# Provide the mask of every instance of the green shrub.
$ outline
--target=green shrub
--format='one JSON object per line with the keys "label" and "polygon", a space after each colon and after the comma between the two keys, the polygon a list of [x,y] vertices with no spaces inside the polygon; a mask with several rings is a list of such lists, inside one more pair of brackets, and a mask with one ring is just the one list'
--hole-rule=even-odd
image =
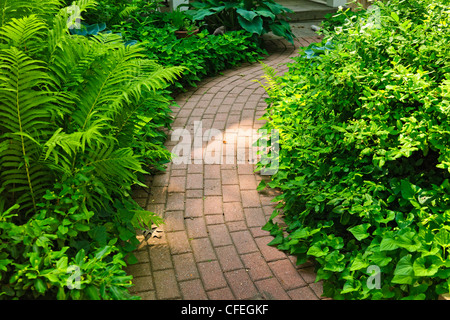
{"label": "green shrub", "polygon": [[186,67],[182,77],[176,81],[170,91],[185,90],[189,87],[195,87],[198,82],[206,77],[215,75],[219,72],[245,62],[255,62],[268,52],[263,49],[253,40],[251,35],[243,30],[227,32],[223,35],[213,36],[208,30],[204,29],[196,35],[178,40],[174,32],[177,28],[170,24],[168,14],[156,12],[148,16],[135,15],[132,22],[123,21],[120,25],[112,27],[113,32],[120,32],[127,41],[137,40],[145,46],[147,57],[158,62],[165,67],[180,66]]}
{"label": "green shrub", "polygon": [[[97,0],[97,6],[86,13],[83,18],[89,24],[97,23],[101,22],[107,24],[108,26],[120,23],[121,21],[129,19],[132,14],[148,14],[157,10],[157,8],[163,6],[163,0]],[[65,0],[67,6],[71,5],[72,1]]]}
{"label": "green shrub", "polygon": [[[148,227],[153,223],[161,223],[161,219],[152,213],[142,210],[130,197],[131,186],[142,183],[137,178],[149,166],[160,169],[163,162],[170,159],[170,153],[163,147],[164,135],[161,127],[170,124],[168,101],[163,91],[172,80],[182,72],[182,67],[163,68],[154,61],[145,58],[142,45],[125,45],[120,35],[110,34],[83,36],[69,34],[72,12],[56,0],[29,0],[8,3],[0,8],[2,12],[0,30],[0,275],[2,289],[0,299],[54,298],[63,299],[131,299],[127,291],[131,279],[122,269],[133,255],[129,253],[138,246],[135,229]],[[80,0],[74,3],[81,13],[95,5],[93,0]]]}
{"label": "green shrub", "polygon": [[283,228],[273,220],[280,210],[275,211],[264,229],[271,231],[275,238],[272,244],[297,256],[300,264],[312,258],[316,264],[317,280],[324,280],[324,295],[336,299],[436,299],[438,294],[449,293],[450,263],[448,249],[450,245],[450,173],[450,129],[449,125],[450,89],[450,30],[449,1],[414,0],[410,1],[392,0],[385,3],[379,1],[374,9],[357,17],[348,17],[344,24],[327,33],[321,45],[332,49],[313,55],[306,52],[320,52],[313,46],[301,51],[284,77],[276,77],[269,68],[267,123],[263,129],[278,130],[280,140],[279,169],[267,186],[281,189],[282,195],[278,197],[287,227]]}

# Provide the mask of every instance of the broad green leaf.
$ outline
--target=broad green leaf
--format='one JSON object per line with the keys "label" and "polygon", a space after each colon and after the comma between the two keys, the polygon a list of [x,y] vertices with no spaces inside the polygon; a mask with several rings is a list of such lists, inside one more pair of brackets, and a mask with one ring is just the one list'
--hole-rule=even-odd
{"label": "broad green leaf", "polygon": [[43,280],[40,278],[39,278],[34,281],[34,286],[37,292],[42,294],[45,293],[46,289],[47,289],[45,284]]}
{"label": "broad green leaf", "polygon": [[358,225],[354,227],[348,229],[358,241],[360,241],[370,236],[370,235],[367,231],[371,225],[369,223],[365,223],[365,224]]}
{"label": "broad green leaf", "polygon": [[64,287],[59,287],[58,291],[57,296],[56,295],[57,300],[66,300],[66,295],[64,289]]}
{"label": "broad green leaf", "polygon": [[435,234],[434,239],[436,242],[438,244],[443,247],[447,247],[450,246],[450,232],[443,228],[442,228]]}
{"label": "broad green leaf", "polygon": [[265,1],[263,3],[273,14],[278,15],[282,13],[284,11],[288,12],[292,12],[290,9],[286,8],[279,4],[273,2]]}
{"label": "broad green leaf", "polygon": [[324,265],[324,270],[326,270],[334,272],[341,272],[345,269],[346,263],[347,262],[343,259],[346,257],[337,250],[336,250],[328,254],[325,258],[326,262]]}
{"label": "broad green leaf", "polygon": [[368,262],[364,260],[361,253],[357,253],[359,254],[354,258],[352,263],[350,267],[350,271],[354,271],[367,268],[369,265],[369,263]]}
{"label": "broad green leaf", "polygon": [[346,281],[341,292],[341,294],[349,293],[351,292],[358,291],[361,287],[361,282],[352,278]]}
{"label": "broad green leaf", "polygon": [[392,280],[392,283],[403,284],[412,284],[412,283],[414,279],[414,272],[413,265],[411,261],[412,257],[410,254],[408,254],[401,258],[397,264],[395,269],[394,272],[394,276]]}
{"label": "broad green leaf", "polygon": [[202,20],[206,17],[216,14],[216,12],[208,9],[201,9],[196,12],[196,14],[191,18],[195,21],[198,20]]}
{"label": "broad green leaf", "polygon": [[58,227],[59,232],[62,234],[66,234],[69,230],[69,228],[65,226],[61,225]]}
{"label": "broad green leaf", "polygon": [[396,243],[398,246],[406,249],[411,252],[414,252],[418,250],[422,245],[417,239],[416,233],[413,231],[408,231],[410,232],[405,232],[401,234],[398,234],[395,239]]}
{"label": "broad green leaf", "polygon": [[438,271],[441,264],[439,258],[435,256],[427,256],[425,257],[420,257],[415,260],[413,264],[414,274],[415,276],[420,277],[429,277],[435,275]]}
{"label": "broad green leaf", "polygon": [[241,16],[238,16],[238,20],[242,28],[251,33],[254,34],[262,35],[263,31],[263,22],[262,18],[258,16],[251,21],[246,20],[246,19]]}
{"label": "broad green leaf", "polygon": [[383,238],[380,244],[380,251],[389,251],[394,250],[398,248],[398,246],[395,240],[390,236],[386,234]]}
{"label": "broad green leaf", "polygon": [[388,265],[392,260],[392,258],[387,256],[386,256],[385,252],[375,252],[367,258],[376,265],[380,267],[382,267]]}
{"label": "broad green leaf", "polygon": [[85,288],[85,292],[87,296],[88,296],[90,300],[101,300],[98,289],[94,286],[93,285],[89,285]]}
{"label": "broad green leaf", "polygon": [[106,246],[96,252],[95,257],[95,259],[99,259],[100,260],[102,259],[112,251],[112,247],[108,246]]}
{"label": "broad green leaf", "polygon": [[58,269],[66,269],[68,264],[68,257],[66,256],[61,257],[57,262],[56,265],[57,270]]}
{"label": "broad green leaf", "polygon": [[322,249],[320,244],[317,244],[317,243],[312,246],[311,246],[307,252],[307,254],[313,256],[318,257],[322,257],[329,253],[329,249],[330,248],[326,247]]}
{"label": "broad green leaf", "polygon": [[276,15],[274,14],[269,10],[263,7],[258,7],[256,10],[257,13],[262,16],[270,18],[273,20],[276,18]]}
{"label": "broad green leaf", "polygon": [[283,238],[284,239],[282,234],[280,234],[276,236],[273,240],[268,243],[269,246],[272,246],[280,244],[283,242]]}
{"label": "broad green leaf", "polygon": [[249,11],[244,9],[237,9],[236,12],[242,17],[246,20],[250,22],[256,17],[259,15],[253,11]]}
{"label": "broad green leaf", "polygon": [[409,200],[414,199],[414,195],[421,189],[419,188],[408,181],[406,180],[402,180],[401,183],[401,193],[403,198],[407,200]]}

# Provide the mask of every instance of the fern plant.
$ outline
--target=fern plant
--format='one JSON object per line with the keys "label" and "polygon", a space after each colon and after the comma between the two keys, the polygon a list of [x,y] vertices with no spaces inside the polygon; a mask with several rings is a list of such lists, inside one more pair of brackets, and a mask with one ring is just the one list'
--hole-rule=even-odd
{"label": "fern plant", "polygon": [[[156,91],[165,87],[182,69],[178,67],[162,68],[153,61],[145,60],[140,45],[124,46],[121,36],[109,34],[101,34],[89,38],[69,35],[64,25],[69,18],[68,8],[62,8],[52,20],[46,15],[38,13],[19,18],[9,17],[10,10],[3,11],[3,21],[9,21],[0,28],[0,37],[5,48],[0,53],[2,73],[0,90],[2,96],[0,125],[2,142],[8,140],[8,146],[1,154],[1,183],[11,204],[17,202],[24,208],[36,210],[36,201],[49,187],[55,174],[62,178],[72,176],[80,166],[93,166],[95,174],[104,182],[106,195],[127,192],[126,188],[137,181],[135,173],[143,171],[139,156],[132,152],[132,140],[125,138],[132,136],[150,120],[138,116],[139,107],[157,97]],[[76,3],[81,12],[93,5],[93,1],[81,0]],[[27,12],[18,1],[12,13]],[[23,3],[25,8],[34,8],[37,1]]]}

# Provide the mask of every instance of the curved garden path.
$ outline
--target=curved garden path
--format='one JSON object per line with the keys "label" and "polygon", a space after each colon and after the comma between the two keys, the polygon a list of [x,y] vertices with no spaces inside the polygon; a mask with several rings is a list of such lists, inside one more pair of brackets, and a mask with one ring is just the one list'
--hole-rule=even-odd
{"label": "curved garden path", "polygon": [[[310,264],[295,266],[295,258],[267,245],[273,238],[268,232],[261,230],[276,205],[271,201],[275,195],[272,190],[259,192],[255,189],[263,176],[253,172],[254,167],[249,154],[251,143],[232,144],[236,141],[236,132],[251,132],[263,126],[259,119],[264,113],[266,106],[264,100],[267,96],[261,86],[254,79],[260,80],[264,73],[261,65],[256,63],[244,65],[203,81],[195,88],[178,96],[176,100],[181,108],[174,108],[175,121],[172,129],[186,129],[194,138],[194,133],[204,133],[212,127],[223,133],[222,137],[193,143],[191,161],[186,164],[169,164],[167,172],[152,177],[147,190],[137,190],[134,197],[143,206],[164,218],[166,223],[147,236],[138,235],[142,246],[135,252],[139,262],[128,267],[129,274],[133,275],[133,286],[131,292],[141,296],[143,300],[181,299],[186,300],[211,299],[231,300],[248,299],[302,299],[319,300],[322,292],[321,283],[314,283],[315,275]],[[293,46],[280,39],[272,38],[266,42],[269,56],[262,62],[277,69],[280,75],[288,69],[284,64],[297,54],[297,48],[319,40],[314,38],[298,38]],[[222,147],[224,158],[229,157],[223,164],[206,163],[201,160],[203,152],[214,143]],[[173,141],[169,138],[167,145],[170,150],[179,143],[178,139]]]}

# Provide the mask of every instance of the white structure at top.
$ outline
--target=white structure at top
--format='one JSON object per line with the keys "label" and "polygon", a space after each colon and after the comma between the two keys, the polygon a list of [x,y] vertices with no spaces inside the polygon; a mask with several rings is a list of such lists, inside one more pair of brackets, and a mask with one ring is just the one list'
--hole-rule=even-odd
{"label": "white structure at top", "polygon": [[327,0],[327,5],[331,7],[335,7],[344,6],[347,4],[347,0]]}
{"label": "white structure at top", "polygon": [[[189,2],[189,0],[171,0],[171,6],[172,10],[176,10],[181,4],[188,4]],[[179,8],[181,9],[179,10],[187,10],[187,7],[183,6]]]}

